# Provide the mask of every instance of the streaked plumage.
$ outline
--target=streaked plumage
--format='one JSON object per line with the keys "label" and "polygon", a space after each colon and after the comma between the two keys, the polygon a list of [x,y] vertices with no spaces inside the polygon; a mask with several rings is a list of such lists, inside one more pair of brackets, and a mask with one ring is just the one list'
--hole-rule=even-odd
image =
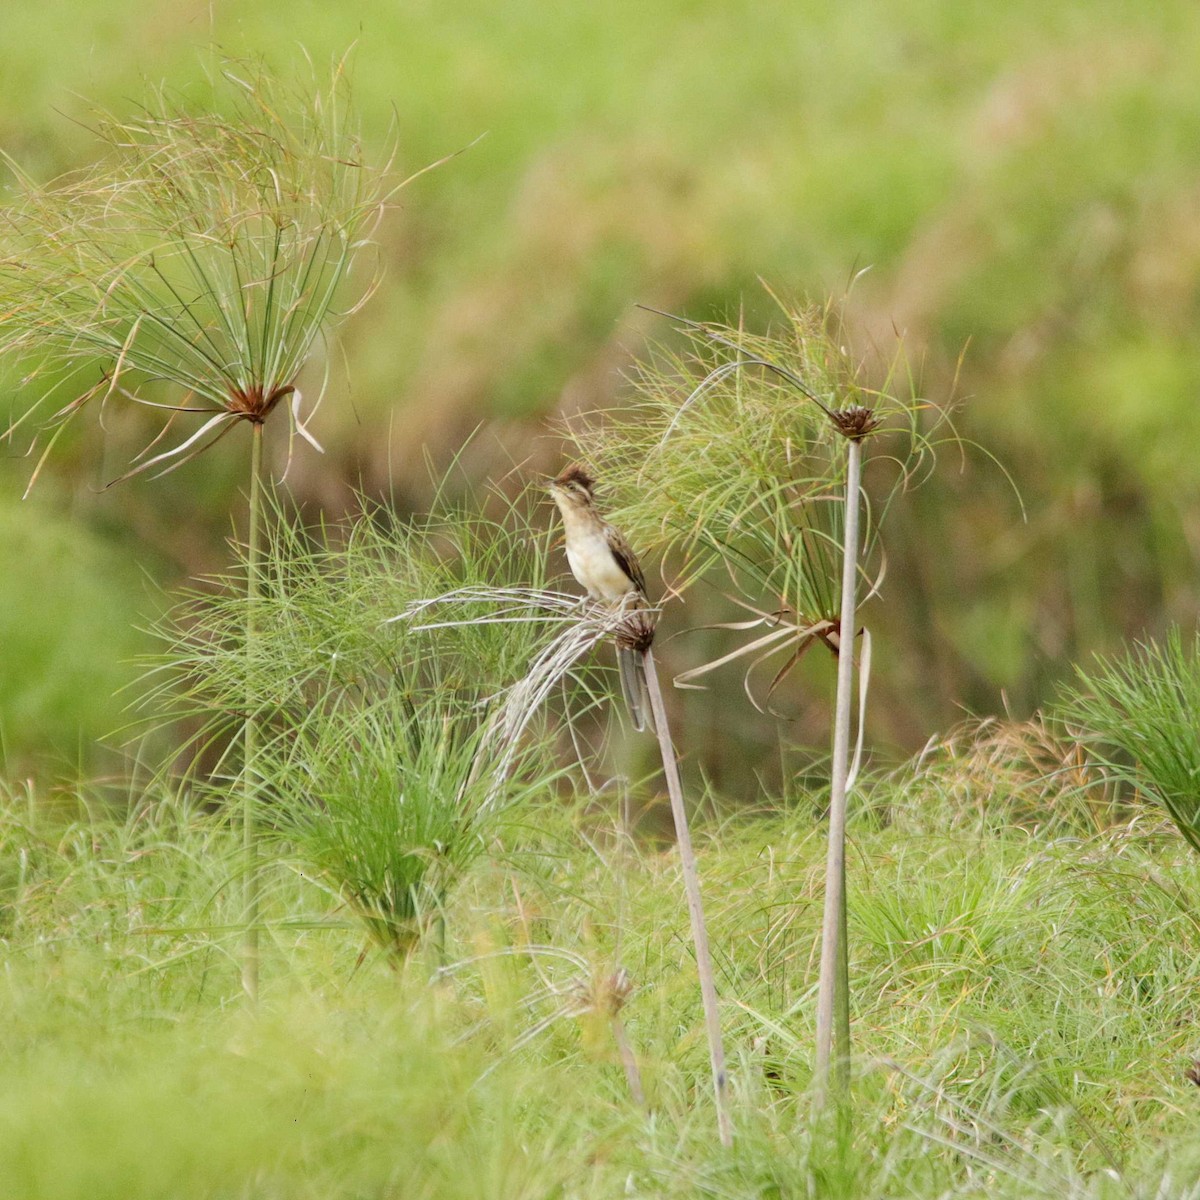
{"label": "streaked plumage", "polygon": [[[637,558],[623,535],[601,517],[594,504],[594,480],[582,467],[575,465],[568,468],[548,486],[563,518],[566,554],[572,574],[593,600],[612,605],[623,604],[633,609],[649,606],[644,575]],[[650,715],[642,657],[636,649],[618,645],[617,652],[622,688],[635,728],[643,730]]]}

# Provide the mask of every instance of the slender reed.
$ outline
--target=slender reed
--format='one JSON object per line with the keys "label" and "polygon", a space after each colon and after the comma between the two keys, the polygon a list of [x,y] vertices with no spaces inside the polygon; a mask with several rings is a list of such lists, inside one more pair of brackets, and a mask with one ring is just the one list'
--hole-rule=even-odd
{"label": "slender reed", "polygon": [[692,844],[676,757],[670,734],[667,714],[652,649],[647,647],[641,651],[649,697],[670,799],[696,956],[710,1055],[720,1141],[724,1147],[732,1147],[733,1135],[728,1103],[728,1087],[715,978],[701,898],[699,876]]}
{"label": "slender reed", "polygon": [[639,1108],[646,1109],[646,1099],[639,1066],[636,1055],[619,1015],[615,1014],[610,1019],[611,1029],[633,1101]]}
{"label": "slender reed", "polygon": [[836,1091],[840,1098],[848,1092],[850,1055],[848,952],[846,904],[845,840],[850,736],[853,693],[853,650],[855,634],[862,448],[860,438],[848,436],[841,606],[828,839],[822,943],[817,1010],[814,1109],[822,1110],[828,1093],[831,1059],[836,1044]]}
{"label": "slender reed", "polygon": [[245,919],[246,924],[242,949],[241,975],[243,989],[253,1002],[258,996],[260,951],[258,929],[260,910],[259,852],[256,823],[259,781],[259,724],[258,701],[253,688],[260,586],[263,432],[262,421],[252,426],[248,532],[246,555],[246,602],[244,648],[247,660],[246,708],[243,734],[244,758],[241,780],[242,788],[243,878]]}

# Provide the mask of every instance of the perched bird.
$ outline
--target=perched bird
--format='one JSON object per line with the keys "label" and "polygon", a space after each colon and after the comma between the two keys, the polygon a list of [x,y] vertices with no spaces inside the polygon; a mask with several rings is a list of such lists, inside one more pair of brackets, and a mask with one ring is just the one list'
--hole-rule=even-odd
{"label": "perched bird", "polygon": [[[594,480],[582,466],[572,465],[550,483],[549,488],[562,516],[565,534],[565,551],[572,574],[592,599],[612,606],[623,605],[634,611],[650,607],[644,576],[637,558],[624,537],[599,514],[594,501]],[[645,729],[650,709],[643,660],[638,649],[618,641],[617,653],[622,689],[635,729]]]}

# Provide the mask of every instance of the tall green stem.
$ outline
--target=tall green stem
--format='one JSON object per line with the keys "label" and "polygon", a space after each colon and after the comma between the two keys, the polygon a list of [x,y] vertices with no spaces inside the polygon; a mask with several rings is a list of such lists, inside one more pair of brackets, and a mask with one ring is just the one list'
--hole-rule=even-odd
{"label": "tall green stem", "polygon": [[245,635],[245,650],[247,662],[247,684],[242,781],[243,868],[245,930],[242,951],[241,973],[243,990],[253,1002],[258,999],[260,954],[259,939],[260,890],[256,812],[259,782],[257,774],[258,768],[259,719],[254,684],[258,607],[260,584],[263,425],[257,422],[252,425],[252,433],[247,550],[247,581]]}
{"label": "tall green stem", "polygon": [[728,1104],[728,1087],[715,978],[701,898],[698,870],[692,845],[676,758],[670,735],[668,720],[652,651],[648,648],[642,652],[649,699],[659,742],[664,772],[670,798],[691,925],[709,1046],[720,1142],[725,1147],[732,1146],[733,1136]]}
{"label": "tall green stem", "polygon": [[852,437],[847,438],[847,453],[842,586],[835,719],[822,946],[817,1011],[814,1109],[823,1109],[829,1089],[830,1065],[836,1043],[836,1091],[842,1101],[848,1094],[850,1053],[848,958],[846,915],[845,837],[855,636],[862,442]]}

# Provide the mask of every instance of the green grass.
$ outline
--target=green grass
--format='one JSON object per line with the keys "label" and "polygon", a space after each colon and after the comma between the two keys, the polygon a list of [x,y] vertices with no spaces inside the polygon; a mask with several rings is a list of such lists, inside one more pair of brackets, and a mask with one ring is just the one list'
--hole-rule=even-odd
{"label": "green grass", "polygon": [[[532,810],[462,876],[447,905],[447,971],[418,955],[400,968],[367,945],[360,922],[284,858],[266,870],[263,991],[257,1012],[238,1001],[238,835],[219,818],[171,797],[153,798],[127,819],[10,789],[2,806],[4,970],[0,996],[6,1034],[0,1056],[0,1174],[12,1194],[39,1200],[91,1197],[435,1197],[800,1196],[1112,1196],[1193,1195],[1200,1178],[1193,1142],[1197,1089],[1183,1077],[1194,1053],[1194,1000],[1200,961],[1200,865],[1179,839],[1146,821],[1064,838],[1061,811],[1044,832],[989,819],[936,786],[941,762],[900,789],[881,783],[852,825],[851,884],[855,1127],[847,1143],[813,1136],[807,1124],[823,836],[806,818],[784,812],[700,833],[699,846],[730,1055],[737,1145],[726,1154],[714,1144],[703,1035],[675,854],[667,847],[617,837],[615,816],[598,807]],[[640,1061],[650,1114],[632,1104],[605,1017],[587,999],[621,965],[636,987],[620,1014]]]}
{"label": "green grass", "polygon": [[1108,774],[1163,807],[1187,843],[1200,852],[1200,739],[1197,735],[1196,717],[1200,695],[1200,636],[1194,635],[1188,643],[1179,627],[1174,627],[1163,644],[1150,640],[1136,644],[1121,654],[1079,668],[1076,686],[1065,692],[1060,708]]}

